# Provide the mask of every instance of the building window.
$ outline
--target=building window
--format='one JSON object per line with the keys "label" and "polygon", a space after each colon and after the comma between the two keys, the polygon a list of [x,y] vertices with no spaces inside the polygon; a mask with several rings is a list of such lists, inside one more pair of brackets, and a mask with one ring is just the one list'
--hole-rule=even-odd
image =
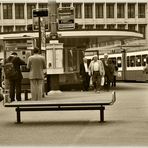
{"label": "building window", "polygon": [[92,30],[93,29],[93,25],[85,25],[85,29],[88,30]]}
{"label": "building window", "polygon": [[136,66],[139,66],[137,67],[141,66],[141,61],[142,63],[141,59],[141,55],[137,55],[136,58]]}
{"label": "building window", "polygon": [[27,17],[28,19],[32,19],[32,10],[36,8],[36,5],[34,4],[27,4]]}
{"label": "building window", "polygon": [[13,32],[13,26],[4,26],[3,28],[3,32]]}
{"label": "building window", "polygon": [[117,27],[117,29],[121,30],[125,30],[125,24],[118,24]]}
{"label": "building window", "polygon": [[15,4],[15,18],[18,19],[24,19],[24,4]]}
{"label": "building window", "polygon": [[62,7],[70,7],[72,5],[69,3],[62,3]]}
{"label": "building window", "polygon": [[85,12],[85,18],[92,18],[93,16],[92,8],[92,4],[89,3],[85,3],[85,8],[84,6]]}
{"label": "building window", "polygon": [[131,31],[135,31],[135,29],[136,25],[134,24],[128,24],[128,30]]}
{"label": "building window", "polygon": [[103,18],[104,17],[103,14],[104,10],[103,12],[104,5],[100,3],[97,4],[97,2],[95,7],[96,11],[96,18]]}
{"label": "building window", "polygon": [[96,25],[96,29],[101,30],[103,30],[105,25],[103,24],[101,25]]}
{"label": "building window", "polygon": [[6,19],[12,19],[12,4],[3,4],[3,18]]}
{"label": "building window", "polygon": [[75,18],[82,18],[82,4],[74,4],[75,12]]}
{"label": "building window", "polygon": [[25,31],[25,26],[16,26],[16,31]]}
{"label": "building window", "polygon": [[114,4],[112,4],[108,3],[107,5],[106,3],[106,17],[109,18],[114,18]]}
{"label": "building window", "polygon": [[124,18],[125,16],[125,5],[121,3],[122,4],[117,4],[117,18]]}
{"label": "building window", "polygon": [[133,4],[128,4],[128,18],[135,18],[135,4],[131,3]]}
{"label": "building window", "polygon": [[139,24],[139,32],[143,34],[144,38],[146,37],[146,25],[144,24]]}
{"label": "building window", "polygon": [[145,18],[146,8],[146,4],[145,3],[141,3],[139,4],[138,5],[138,18]]}
{"label": "building window", "polygon": [[115,25],[113,24],[108,24],[107,27],[107,29],[115,29]]}
{"label": "building window", "polygon": [[49,8],[46,6],[48,5],[44,3],[40,3],[39,6],[39,8]]}

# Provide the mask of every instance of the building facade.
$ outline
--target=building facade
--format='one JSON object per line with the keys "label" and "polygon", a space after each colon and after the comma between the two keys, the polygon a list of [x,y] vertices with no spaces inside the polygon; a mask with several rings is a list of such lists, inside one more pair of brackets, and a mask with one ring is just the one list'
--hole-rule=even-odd
{"label": "building facade", "polygon": [[[80,29],[95,29],[99,30],[106,29],[118,29],[122,30],[126,29],[132,31],[137,31],[143,34],[145,39],[148,40],[148,31],[147,27],[148,23],[148,0],[130,0],[132,1],[125,0],[121,1],[121,0],[81,0],[57,0],[57,7],[68,7],[72,6],[75,7],[75,21],[77,24],[77,28]],[[27,32],[27,27],[28,25],[33,23],[32,18],[32,11],[33,9],[42,8],[48,8],[48,3],[51,1],[45,0],[31,0],[33,1],[26,0],[22,1],[16,0],[1,0],[0,7],[0,32],[24,31],[26,30]]]}

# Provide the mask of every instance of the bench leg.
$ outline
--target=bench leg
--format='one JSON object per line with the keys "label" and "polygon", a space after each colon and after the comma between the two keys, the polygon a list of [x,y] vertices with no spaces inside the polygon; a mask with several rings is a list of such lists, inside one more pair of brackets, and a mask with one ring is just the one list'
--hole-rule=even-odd
{"label": "bench leg", "polygon": [[100,112],[100,122],[104,122],[104,113],[105,107],[101,107]]}
{"label": "bench leg", "polygon": [[21,117],[19,107],[16,108],[17,118],[17,123],[21,123]]}

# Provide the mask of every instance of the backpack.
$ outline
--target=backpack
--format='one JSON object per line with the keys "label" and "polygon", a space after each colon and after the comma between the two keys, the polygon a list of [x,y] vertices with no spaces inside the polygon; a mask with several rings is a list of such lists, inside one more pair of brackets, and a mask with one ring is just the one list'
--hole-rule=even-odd
{"label": "backpack", "polygon": [[6,79],[15,79],[17,74],[17,71],[16,71],[12,62],[9,62],[5,64],[4,67],[4,71]]}

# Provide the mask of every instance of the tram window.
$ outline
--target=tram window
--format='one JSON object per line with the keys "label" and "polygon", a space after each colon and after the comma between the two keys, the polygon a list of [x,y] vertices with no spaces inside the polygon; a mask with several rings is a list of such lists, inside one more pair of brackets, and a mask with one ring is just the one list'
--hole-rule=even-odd
{"label": "tram window", "polygon": [[145,54],[146,55],[142,55],[142,66],[145,66],[146,64],[146,59],[147,55]]}
{"label": "tram window", "polygon": [[130,67],[134,67],[135,65],[135,56],[130,56]]}
{"label": "tram window", "polygon": [[121,67],[121,57],[117,57],[117,66],[120,67]]}
{"label": "tram window", "polygon": [[137,55],[136,58],[136,66],[141,66],[141,55]]}
{"label": "tram window", "polygon": [[128,57],[127,55],[127,67],[131,66],[130,65],[129,55]]}

